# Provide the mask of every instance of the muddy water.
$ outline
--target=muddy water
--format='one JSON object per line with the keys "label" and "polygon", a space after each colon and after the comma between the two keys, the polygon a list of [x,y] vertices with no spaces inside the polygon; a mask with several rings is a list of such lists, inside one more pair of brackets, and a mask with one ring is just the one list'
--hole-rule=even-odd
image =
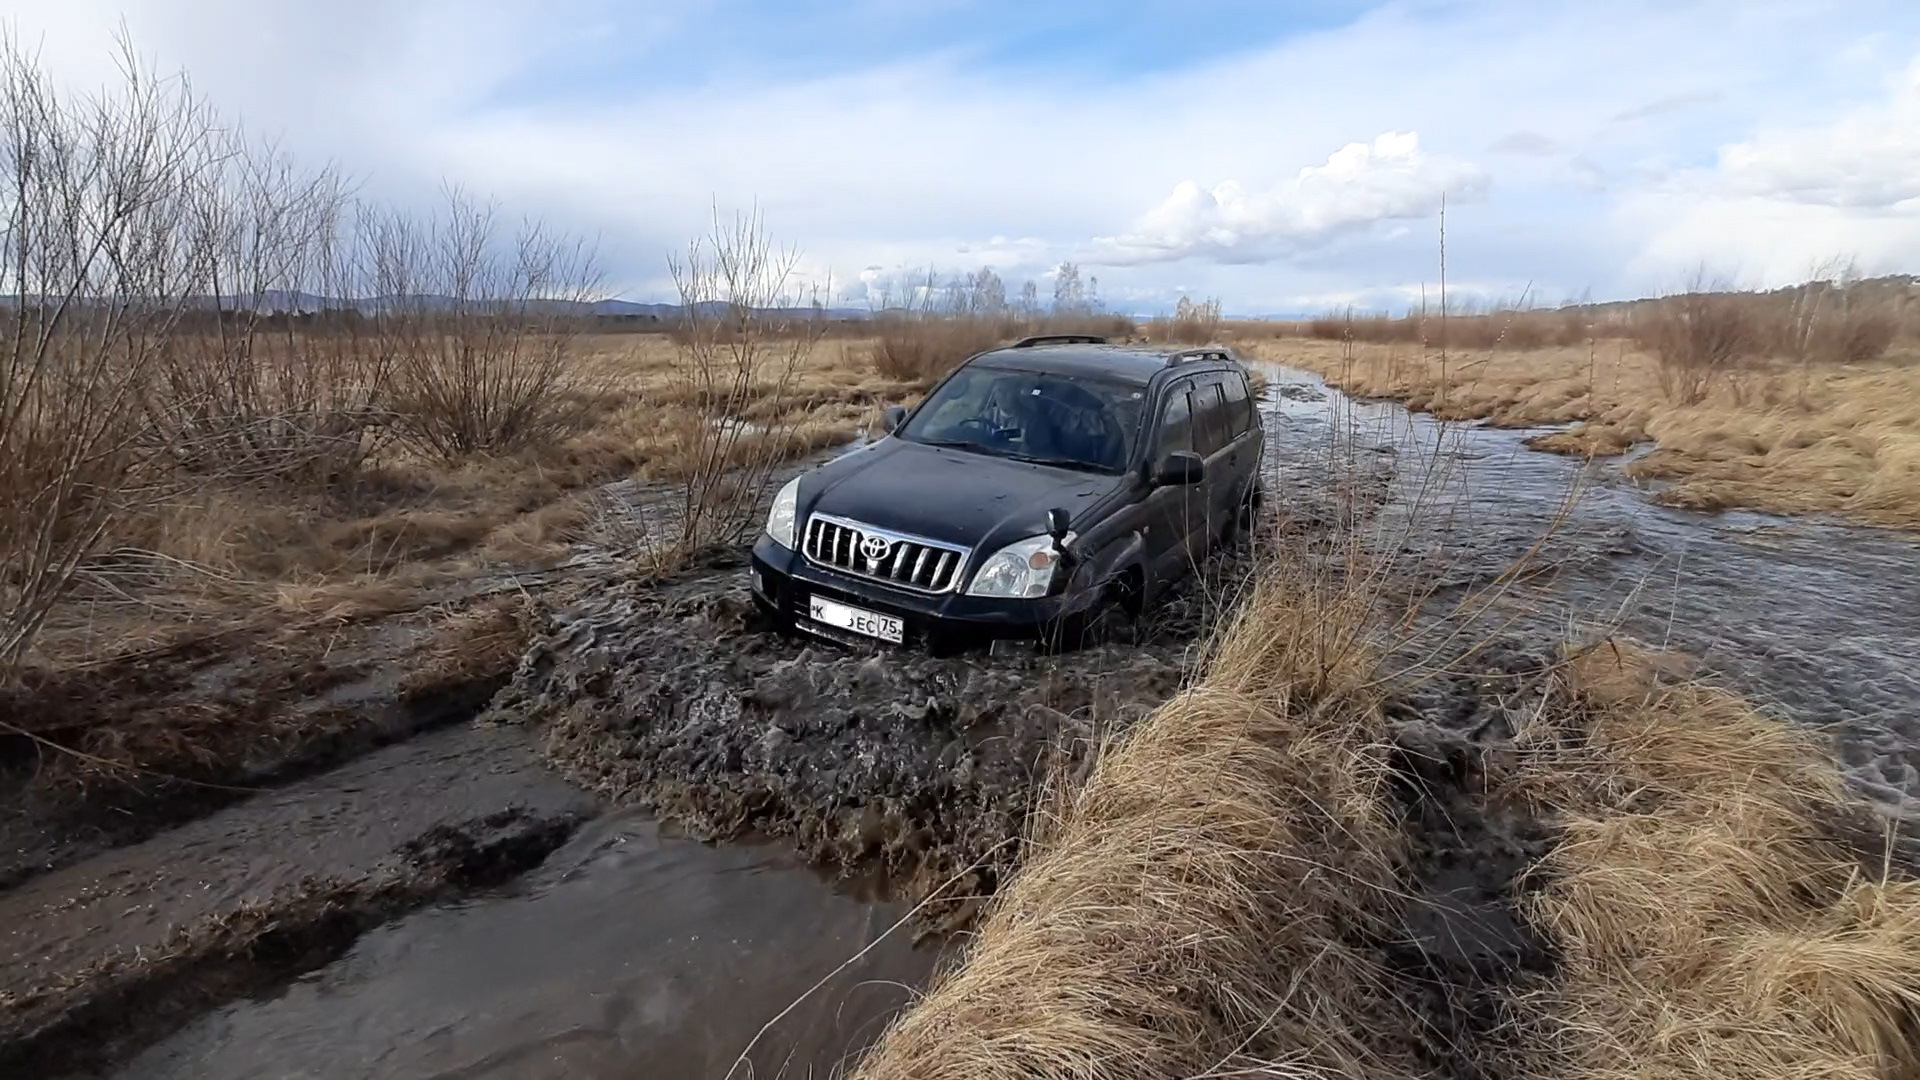
{"label": "muddy water", "polygon": [[[1660,507],[1648,499],[1658,488],[1624,477],[1619,462],[1587,462],[1525,449],[1534,432],[1440,423],[1388,403],[1353,401],[1309,373],[1275,367],[1267,402],[1276,451],[1272,468],[1283,494],[1309,492],[1333,475],[1359,473],[1383,477],[1391,496],[1368,526],[1375,549],[1389,551],[1415,578],[1440,583],[1428,612],[1486,609],[1477,621],[1484,629],[1514,628],[1557,637],[1619,629],[1645,641],[1683,650],[1745,693],[1835,734],[1849,773],[1867,795],[1909,817],[1920,816],[1920,544],[1905,535],[1831,521],[1750,513],[1703,514]],[[1524,585],[1504,585],[1497,576],[1517,562],[1538,573]]]}
{"label": "muddy water", "polygon": [[133,1061],[120,1075],[127,1078],[390,1077],[428,1078],[701,1077],[726,1075],[748,1049],[735,1077],[828,1076],[847,1053],[871,1040],[933,968],[934,952],[913,947],[905,930],[889,933],[904,911],[839,893],[769,849],[707,846],[665,835],[643,817],[612,815],[590,824],[509,891],[415,914],[366,934],[345,957],[270,998],[219,1009]]}

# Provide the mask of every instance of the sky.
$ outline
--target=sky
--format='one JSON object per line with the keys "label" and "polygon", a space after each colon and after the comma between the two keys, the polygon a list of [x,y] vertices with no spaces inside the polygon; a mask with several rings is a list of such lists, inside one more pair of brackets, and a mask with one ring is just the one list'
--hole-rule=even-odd
{"label": "sky", "polygon": [[338,165],[369,195],[423,208],[449,183],[593,242],[610,292],[641,302],[674,298],[667,260],[722,216],[757,209],[770,235],[799,252],[798,283],[830,282],[836,302],[867,307],[888,283],[930,268],[944,275],[992,267],[1014,290],[1072,260],[1114,309],[1150,315],[1190,295],[1244,315],[1397,308],[1438,293],[1442,203],[1449,296],[1482,301],[1609,299],[1672,290],[1701,275],[1751,288],[1791,283],[1847,261],[1862,273],[1920,272],[1920,4],[1909,0],[1204,0],[1067,3],[1003,0],[684,0],[503,2],[499,0],[10,0],[0,24],[64,85],[85,92],[113,79],[113,35],[123,26],[137,53],[164,70],[182,70],[224,112],[306,160]]}

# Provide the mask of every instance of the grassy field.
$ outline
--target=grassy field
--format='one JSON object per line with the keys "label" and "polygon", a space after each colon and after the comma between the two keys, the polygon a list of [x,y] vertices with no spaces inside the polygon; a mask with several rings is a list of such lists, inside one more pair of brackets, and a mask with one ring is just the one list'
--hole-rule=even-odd
{"label": "grassy field", "polygon": [[1453,350],[1447,355],[1416,343],[1344,342],[1303,336],[1242,340],[1251,355],[1315,372],[1351,394],[1396,400],[1444,418],[1520,427],[1567,425],[1566,430],[1534,439],[1535,448],[1578,455],[1611,456],[1650,442],[1654,450],[1628,465],[1628,474],[1671,482],[1657,497],[1663,503],[1703,510],[1742,507],[1789,513],[1831,512],[1862,522],[1908,529],[1920,528],[1920,347],[1898,343],[1882,357],[1859,363],[1809,363],[1781,360],[1752,361],[1713,380],[1698,395],[1676,394],[1662,360],[1637,340],[1615,337],[1574,345]]}
{"label": "grassy field", "polygon": [[[868,342],[784,340],[753,364],[703,361],[663,334],[610,334],[575,338],[550,394],[565,401],[572,419],[545,437],[505,450],[442,454],[406,440],[367,438],[370,448],[347,475],[274,477],[212,476],[177,484],[114,515],[76,577],[74,593],[50,617],[36,655],[45,660],[112,653],[244,617],[325,615],[403,604],[452,580],[550,564],[586,538],[617,544],[692,542],[679,521],[687,503],[715,495],[723,471],[772,467],[851,440],[876,422],[881,403],[903,399],[915,386],[875,374]],[[604,485],[627,479],[635,484],[632,498],[602,495]]]}

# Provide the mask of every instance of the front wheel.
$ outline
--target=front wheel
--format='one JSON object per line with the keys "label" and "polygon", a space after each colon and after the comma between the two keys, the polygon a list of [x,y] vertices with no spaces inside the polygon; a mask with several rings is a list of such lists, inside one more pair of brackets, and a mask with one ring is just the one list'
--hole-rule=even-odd
{"label": "front wheel", "polygon": [[1132,642],[1136,636],[1141,614],[1142,595],[1137,576],[1130,573],[1109,587],[1100,602],[1089,610],[1066,620],[1050,636],[1053,647],[1061,651],[1082,649],[1101,644]]}

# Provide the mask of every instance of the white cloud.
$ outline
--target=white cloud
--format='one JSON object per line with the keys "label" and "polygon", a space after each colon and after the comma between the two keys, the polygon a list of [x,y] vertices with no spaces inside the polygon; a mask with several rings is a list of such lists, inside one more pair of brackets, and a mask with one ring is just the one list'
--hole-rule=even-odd
{"label": "white cloud", "polygon": [[1621,203],[1621,218],[1649,238],[1636,264],[1646,273],[1674,276],[1703,266],[1751,285],[1776,285],[1805,278],[1813,267],[1839,260],[1854,260],[1865,273],[1911,271],[1920,266],[1920,56],[1888,82],[1882,95],[1816,124],[1769,128],[1720,148],[1713,166],[1680,172],[1663,183],[1632,194]]}
{"label": "white cloud", "polygon": [[1887,101],[1856,110],[1830,124],[1784,131],[1771,131],[1721,149],[1716,178],[1729,191],[1751,197],[1833,207],[1855,207],[1873,210],[1897,209],[1920,198],[1920,57],[1891,85]]}
{"label": "white cloud", "polygon": [[[1245,39],[1193,63],[1103,67],[1079,49],[1007,67],[1010,39],[989,20],[953,18],[953,45],[796,62],[788,41],[736,46],[740,6],[690,2],[642,20],[611,0],[552,0],[536,8],[500,0],[273,2],[230,0],[12,0],[6,17],[70,85],[95,85],[112,74],[105,40],[123,8],[136,44],[165,67],[186,67],[207,95],[308,159],[336,160],[375,196],[430,199],[443,179],[499,196],[504,210],[596,236],[613,285],[635,299],[663,298],[665,256],[705,229],[711,211],[760,206],[771,229],[850,290],[862,267],[996,268],[1013,288],[1065,257],[1095,256],[1108,295],[1173,300],[1181,284],[1241,311],[1276,311],[1293,299],[1415,288],[1436,276],[1433,229],[1417,224],[1447,188],[1463,209],[1449,218],[1450,277],[1617,295],[1662,284],[1675,260],[1764,258],[1777,237],[1798,266],[1802,248],[1920,266],[1903,205],[1913,178],[1911,98],[1890,97],[1881,81],[1920,50],[1920,7],[1909,0],[1615,0],[1385,0],[1344,24],[1268,41]],[[1419,132],[1419,142],[1370,141],[1327,153],[1372,132]]]}
{"label": "white cloud", "polygon": [[1258,263],[1385,222],[1423,217],[1436,213],[1446,197],[1466,202],[1484,195],[1489,182],[1484,171],[1467,162],[1422,152],[1416,132],[1385,132],[1368,142],[1352,142],[1331,154],[1324,164],[1302,168],[1296,175],[1268,190],[1248,192],[1232,179],[1205,190],[1191,180],[1182,181],[1165,200],[1142,216],[1130,234],[1095,239],[1093,259],[1104,264],[1125,265],[1199,257],[1230,263]]}

